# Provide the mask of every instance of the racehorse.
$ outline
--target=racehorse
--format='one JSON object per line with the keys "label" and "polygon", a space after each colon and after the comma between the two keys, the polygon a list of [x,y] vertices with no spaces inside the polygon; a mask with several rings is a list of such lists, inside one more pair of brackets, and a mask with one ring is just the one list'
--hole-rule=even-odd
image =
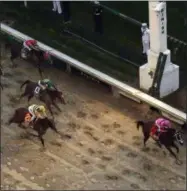
{"label": "racehorse", "polygon": [[[183,145],[184,141],[183,141],[181,133],[175,129],[171,128],[170,128],[165,132],[161,133],[159,136],[159,140],[161,144],[165,146],[167,150],[171,153],[171,155],[175,157],[176,160],[178,160],[177,156],[176,155],[171,149],[171,147],[174,147],[176,150],[178,154],[179,152],[179,148],[175,143],[176,140],[180,145]],[[142,121],[137,121],[137,128],[139,131],[139,126],[143,127],[142,128],[142,131],[144,135],[144,147],[150,136],[151,128],[153,127],[154,123],[154,121],[150,121],[146,122]],[[160,147],[162,146],[160,145],[159,145]]]}
{"label": "racehorse", "polygon": [[[42,145],[44,149],[45,145],[44,141],[43,136],[46,132],[48,128],[50,128],[55,132],[60,135],[61,135],[56,128],[56,127],[53,121],[47,118],[43,118],[43,119],[40,118],[34,122],[33,126],[33,130],[35,130],[36,131],[38,135],[37,135],[30,133],[29,134],[33,136],[38,137],[42,144]],[[14,115],[9,119],[8,124],[9,126],[11,123],[15,123],[18,124],[19,127],[23,128],[22,122],[23,124],[26,120],[27,121],[29,120],[25,118],[30,114],[28,110],[29,109],[23,108],[18,108],[17,110],[16,108]],[[31,119],[31,116],[30,117]]]}
{"label": "racehorse", "polygon": [[14,62],[15,59],[19,57],[25,59],[30,59],[34,57],[37,61],[37,65],[36,65],[38,69],[39,75],[40,73],[41,78],[43,78],[43,73],[41,68],[41,64],[45,61],[49,61],[52,65],[52,60],[50,55],[47,53],[40,50],[39,49],[39,48],[32,49],[30,52],[25,48],[21,48],[19,45],[15,44],[11,44],[10,49],[11,55],[10,60],[11,58],[12,66],[15,67],[16,67],[16,64]]}
{"label": "racehorse", "polygon": [[57,90],[54,90],[54,91],[46,89],[47,90],[40,90],[39,95],[36,96],[36,95],[35,91],[37,87],[38,89],[38,83],[30,81],[31,80],[27,80],[20,86],[20,90],[24,85],[26,85],[24,93],[21,94],[20,99],[23,97],[27,96],[28,98],[28,102],[29,102],[31,98],[35,96],[41,101],[45,103],[51,114],[53,117],[53,111],[52,113],[51,105],[54,105],[61,113],[61,110],[55,102],[57,98],[62,104],[65,104],[64,98],[62,92]]}

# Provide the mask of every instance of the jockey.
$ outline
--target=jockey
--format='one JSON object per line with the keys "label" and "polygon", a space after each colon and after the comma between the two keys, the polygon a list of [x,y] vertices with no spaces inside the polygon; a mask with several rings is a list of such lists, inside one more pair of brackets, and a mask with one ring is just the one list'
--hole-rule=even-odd
{"label": "jockey", "polygon": [[154,127],[152,128],[150,136],[156,141],[160,140],[159,139],[159,134],[163,132],[166,132],[167,130],[167,129],[171,128],[171,124],[170,121],[163,118],[158,118],[155,122]]}
{"label": "jockey", "polygon": [[26,48],[29,52],[30,51],[36,47],[37,47],[37,41],[35,40],[29,39],[31,40],[29,40],[24,41],[23,45],[25,49]]}
{"label": "jockey", "polygon": [[39,79],[38,84],[44,91],[47,87],[48,88],[51,90],[55,90],[53,89],[57,90],[57,89],[50,79],[43,79],[45,80],[40,80]]}
{"label": "jockey", "polygon": [[39,118],[46,117],[47,116],[46,113],[45,107],[41,105],[36,105],[34,104],[30,106],[29,105],[28,109],[31,115],[32,115],[30,123],[35,122],[33,121]]}

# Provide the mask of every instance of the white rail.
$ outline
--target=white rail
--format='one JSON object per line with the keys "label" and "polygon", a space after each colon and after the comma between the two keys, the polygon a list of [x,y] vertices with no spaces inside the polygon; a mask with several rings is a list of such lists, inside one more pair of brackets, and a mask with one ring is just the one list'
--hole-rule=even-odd
{"label": "white rail", "polygon": [[[112,86],[113,89],[119,94],[125,95],[127,97],[133,100],[140,102],[144,102],[151,106],[152,106],[158,109],[163,115],[180,124],[182,124],[186,123],[187,118],[185,113],[162,102],[152,97],[145,93],[141,92],[141,91],[129,86],[101,72],[96,70],[95,69],[84,64],[72,58],[67,55],[60,52],[40,42],[38,42],[40,49],[46,51],[50,51],[50,54],[55,57],[76,68],[100,80],[101,81],[106,83]],[[2,23],[1,22],[0,28],[1,26],[1,31],[10,35],[14,37],[18,40],[20,41],[24,41],[28,39],[32,39],[32,38],[8,26]]]}

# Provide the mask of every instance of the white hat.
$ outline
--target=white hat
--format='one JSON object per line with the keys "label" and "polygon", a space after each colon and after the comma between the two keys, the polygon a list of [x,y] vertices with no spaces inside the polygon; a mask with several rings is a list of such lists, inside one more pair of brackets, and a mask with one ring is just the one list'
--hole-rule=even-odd
{"label": "white hat", "polygon": [[147,23],[142,23],[142,27],[147,27]]}

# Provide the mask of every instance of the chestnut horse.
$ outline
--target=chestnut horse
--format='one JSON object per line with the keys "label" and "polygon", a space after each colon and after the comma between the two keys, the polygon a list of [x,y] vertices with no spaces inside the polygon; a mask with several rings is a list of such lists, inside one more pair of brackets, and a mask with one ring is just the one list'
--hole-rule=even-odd
{"label": "chestnut horse", "polygon": [[[30,133],[30,135],[38,137],[41,142],[43,146],[44,149],[45,145],[44,141],[43,136],[46,132],[48,128],[50,128],[55,132],[61,135],[56,128],[56,127],[53,121],[47,118],[43,118],[45,119],[39,119],[35,121],[33,126],[33,130],[37,132],[38,135],[37,135]],[[13,116],[9,119],[8,124],[9,126],[11,123],[15,123],[18,124],[19,127],[23,128],[22,122],[23,123],[25,122],[25,118],[28,113],[29,113],[28,109],[24,108],[19,108],[17,109],[16,109]]]}

